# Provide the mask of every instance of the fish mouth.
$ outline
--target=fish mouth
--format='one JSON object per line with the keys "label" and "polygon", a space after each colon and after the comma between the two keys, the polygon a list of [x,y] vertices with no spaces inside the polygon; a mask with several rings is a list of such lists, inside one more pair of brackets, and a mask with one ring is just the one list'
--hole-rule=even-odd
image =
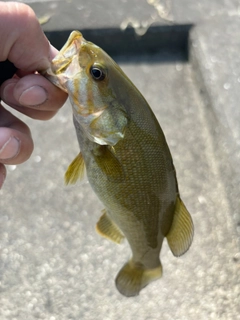
{"label": "fish mouth", "polygon": [[79,31],[73,31],[70,35],[68,40],[66,43],[56,56],[51,63],[51,67],[42,73],[45,77],[55,85],[64,91],[68,93],[67,86],[66,88],[66,83],[69,79],[73,79],[76,75],[80,73],[81,69],[79,63],[79,56],[84,39],[82,35]]}

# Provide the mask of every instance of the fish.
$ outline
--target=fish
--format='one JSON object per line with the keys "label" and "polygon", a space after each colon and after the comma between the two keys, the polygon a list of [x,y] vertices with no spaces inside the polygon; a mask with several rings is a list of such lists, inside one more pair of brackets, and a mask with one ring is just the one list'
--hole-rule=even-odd
{"label": "fish", "polygon": [[123,265],[116,277],[115,282],[117,289],[123,296],[130,297],[137,296],[144,287],[162,277],[162,266],[160,260],[160,251],[165,237],[174,256],[178,257],[184,254],[189,248],[193,240],[194,228],[192,219],[186,207],[180,197],[174,164],[165,136],[156,117],[145,99],[139,91],[118,65],[106,52],[96,45],[84,39],[82,34],[78,31],[73,31],[59,53],[52,61],[51,66],[44,74],[52,83],[68,93],[72,108],[74,125],[80,148],[80,152],[67,169],[65,176],[65,184],[70,184],[82,179],[86,170],[88,180],[92,188],[104,206],[101,216],[96,226],[96,230],[100,235],[120,244],[126,238],[132,252],[132,258]]}

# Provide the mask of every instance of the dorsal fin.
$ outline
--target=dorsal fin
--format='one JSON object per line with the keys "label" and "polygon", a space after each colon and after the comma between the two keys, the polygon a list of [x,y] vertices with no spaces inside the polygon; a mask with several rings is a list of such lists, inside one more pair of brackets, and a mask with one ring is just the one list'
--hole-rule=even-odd
{"label": "dorsal fin", "polygon": [[177,196],[177,203],[176,201],[175,211],[171,228],[166,237],[167,237],[168,244],[174,256],[180,256],[186,252],[189,248],[191,244],[193,239],[194,229],[193,223],[190,215],[184,204],[181,199]]}

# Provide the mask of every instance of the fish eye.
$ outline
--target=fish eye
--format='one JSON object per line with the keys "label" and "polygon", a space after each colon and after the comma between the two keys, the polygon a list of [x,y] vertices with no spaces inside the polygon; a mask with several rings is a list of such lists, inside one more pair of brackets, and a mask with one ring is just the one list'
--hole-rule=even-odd
{"label": "fish eye", "polygon": [[94,66],[94,65],[90,68],[90,72],[92,76],[94,79],[99,81],[104,79],[106,75],[104,71],[100,66]]}

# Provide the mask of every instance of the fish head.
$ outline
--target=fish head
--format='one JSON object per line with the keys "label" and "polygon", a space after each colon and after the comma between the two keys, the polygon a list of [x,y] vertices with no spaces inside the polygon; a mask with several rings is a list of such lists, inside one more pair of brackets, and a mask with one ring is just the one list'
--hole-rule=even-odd
{"label": "fish head", "polygon": [[[123,135],[124,128],[127,122],[123,108],[119,103],[119,99],[115,89],[119,77],[125,77],[119,66],[98,46],[84,39],[82,35],[79,31],[73,31],[68,40],[57,56],[53,60],[51,66],[44,75],[53,83],[69,94],[69,96],[73,109],[73,113],[75,118],[83,127],[92,140],[101,144],[107,144],[114,145]],[[124,114],[120,115],[117,127],[115,118],[119,112]],[[104,136],[109,136],[110,133],[110,139]],[[115,124],[115,128],[111,127]],[[110,111],[109,107],[113,108]]]}

